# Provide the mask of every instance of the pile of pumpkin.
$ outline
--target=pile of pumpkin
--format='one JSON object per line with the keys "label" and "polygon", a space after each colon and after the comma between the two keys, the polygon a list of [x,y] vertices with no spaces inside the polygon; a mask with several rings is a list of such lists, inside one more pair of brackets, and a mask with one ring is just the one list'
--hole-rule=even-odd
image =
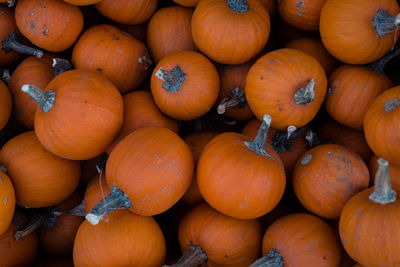
{"label": "pile of pumpkin", "polygon": [[395,196],[400,189],[400,85],[400,50],[395,47],[400,34],[400,9],[396,0],[162,0],[20,0],[15,1],[0,0],[0,75],[0,231],[0,266],[188,266],[400,266],[400,203]]}

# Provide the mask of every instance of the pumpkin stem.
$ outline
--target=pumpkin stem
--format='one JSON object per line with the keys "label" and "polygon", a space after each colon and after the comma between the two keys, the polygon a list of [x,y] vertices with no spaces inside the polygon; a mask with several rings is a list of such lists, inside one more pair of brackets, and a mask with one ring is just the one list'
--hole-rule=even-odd
{"label": "pumpkin stem", "polygon": [[375,177],[374,190],[374,192],[368,198],[376,203],[385,204],[391,203],[396,201],[396,192],[392,189],[391,184],[389,173],[389,165],[388,161],[384,160],[383,158],[379,158],[377,161],[379,165],[378,170]]}
{"label": "pumpkin stem", "polygon": [[175,68],[170,71],[165,70],[161,68],[158,69],[155,75],[158,78],[164,81],[163,86],[163,88],[168,91],[166,92],[172,93],[177,92],[180,88],[185,79],[186,75],[187,74],[183,73],[179,66],[176,66]]}
{"label": "pumpkin stem", "polygon": [[12,50],[40,58],[43,56],[43,51],[39,50],[39,49],[26,46],[21,44],[20,42],[22,41],[22,37],[15,32],[12,32],[12,33],[4,38],[2,42],[2,48],[7,52],[11,51]]}
{"label": "pumpkin stem", "polygon": [[7,171],[6,167],[2,166],[0,166],[0,171],[4,173],[7,173]]}
{"label": "pumpkin stem", "polygon": [[2,80],[7,84],[8,84],[11,78],[11,76],[9,71],[10,70],[6,68],[2,69],[4,68],[0,69],[0,73],[1,79]]}
{"label": "pumpkin stem", "polygon": [[245,140],[245,145],[251,149],[254,152],[260,155],[272,157],[265,151],[265,147],[267,139],[268,132],[271,122],[271,118],[269,114],[264,114],[263,120],[261,124],[257,134],[253,141],[249,142]]}
{"label": "pumpkin stem", "polygon": [[104,152],[102,155],[102,156],[99,161],[96,165],[97,172],[100,174],[101,172],[105,170],[106,164],[109,157],[109,155],[108,154]]}
{"label": "pumpkin stem", "polygon": [[247,12],[249,10],[249,6],[246,0],[227,0],[227,5],[228,3],[229,8],[236,12],[241,13]]}
{"label": "pumpkin stem", "polygon": [[369,64],[369,67],[376,72],[382,74],[384,73],[384,69],[386,64],[391,60],[400,54],[400,47],[399,49],[392,51],[391,51],[381,58],[373,63]]}
{"label": "pumpkin stem", "polygon": [[45,208],[43,209],[37,209],[25,227],[15,233],[14,236],[15,240],[19,240],[31,234],[32,233],[45,223],[45,221],[49,219],[52,215],[52,209],[54,208]]}
{"label": "pumpkin stem", "polygon": [[15,5],[16,1],[17,0],[10,0],[6,2],[1,3],[4,5],[11,8],[12,7]]}
{"label": "pumpkin stem", "polygon": [[169,266],[165,265],[162,267],[194,267],[201,266],[206,263],[207,259],[207,255],[201,247],[196,245],[190,245],[188,249],[177,262]]}
{"label": "pumpkin stem", "polygon": [[285,152],[290,150],[294,143],[294,142],[298,136],[303,132],[301,131],[297,131],[296,133],[297,128],[295,126],[291,125],[287,127],[287,131],[276,131],[272,139],[271,145],[272,145],[276,152],[280,153]]}
{"label": "pumpkin stem", "polygon": [[393,98],[387,101],[384,105],[384,109],[386,112],[390,112],[395,110],[399,107],[400,103],[400,100],[396,97]]}
{"label": "pumpkin stem", "polygon": [[391,33],[394,28],[398,28],[400,24],[400,14],[396,16],[394,16],[390,15],[387,11],[382,10],[378,10],[372,22],[378,35],[379,36],[383,36],[386,34]]}
{"label": "pumpkin stem", "polygon": [[295,99],[296,104],[301,105],[305,105],[314,101],[315,95],[315,93],[314,88],[316,84],[312,78],[307,85],[306,87],[301,88],[297,90],[294,96],[294,101]]}
{"label": "pumpkin stem", "polygon": [[116,209],[121,208],[119,207],[130,208],[132,204],[127,195],[117,187],[113,185],[111,189],[111,193],[108,195],[95,206],[85,218],[93,225],[97,225],[102,218]]}
{"label": "pumpkin stem", "polygon": [[229,93],[228,97],[224,98],[218,106],[217,109],[218,114],[222,114],[225,113],[226,109],[233,108],[243,108],[246,103],[245,95],[243,91],[238,87],[236,87]]}
{"label": "pumpkin stem", "polygon": [[54,76],[56,76],[62,73],[73,69],[74,68],[72,64],[66,59],[60,58],[53,58],[53,61],[52,66],[54,69]]}
{"label": "pumpkin stem", "polygon": [[55,100],[55,92],[51,90],[43,91],[40,89],[32,85],[23,85],[21,89],[22,91],[26,93],[38,103],[41,110],[46,113],[46,112],[50,111],[54,104]]}
{"label": "pumpkin stem", "polygon": [[282,267],[284,266],[284,262],[282,257],[279,252],[274,249],[271,249],[267,255],[257,260],[248,267]]}
{"label": "pumpkin stem", "polygon": [[84,202],[83,202],[78,205],[70,210],[66,211],[58,211],[54,210],[53,213],[55,216],[68,215],[83,217],[86,215]]}

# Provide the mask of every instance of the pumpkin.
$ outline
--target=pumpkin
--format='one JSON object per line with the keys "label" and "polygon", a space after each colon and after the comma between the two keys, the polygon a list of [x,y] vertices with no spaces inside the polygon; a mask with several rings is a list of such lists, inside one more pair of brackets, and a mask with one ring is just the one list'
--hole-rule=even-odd
{"label": "pumpkin", "polygon": [[364,118],[364,129],[366,140],[369,146],[376,155],[383,158],[396,165],[400,165],[400,124],[398,123],[400,118],[400,86],[396,86],[385,91],[374,100],[370,106]]}
{"label": "pumpkin", "polygon": [[104,174],[102,173],[98,175],[97,175],[90,180],[87,185],[86,188],[84,196],[84,200],[85,210],[88,215],[90,212],[97,203],[103,199],[108,195],[112,192],[111,191],[107,184],[107,181]]}
{"label": "pumpkin", "polygon": [[8,85],[13,97],[13,114],[17,121],[19,122],[28,129],[34,129],[34,120],[37,103],[26,94],[21,91],[21,87],[26,84],[31,84],[43,90],[54,77],[54,70],[52,67],[51,57],[46,55],[40,59],[31,56],[23,60],[17,67],[12,74],[10,81]]}
{"label": "pumpkin", "polygon": [[147,32],[148,24],[146,21],[145,23],[133,25],[119,24],[117,24],[118,28],[129,34],[133,37],[139,40],[144,43],[146,42],[147,38]]}
{"label": "pumpkin", "polygon": [[266,114],[258,132],[253,141],[245,135],[230,132],[221,134],[210,141],[201,153],[197,167],[197,180],[200,191],[205,200],[214,208],[222,213],[235,218],[244,219],[252,219],[262,216],[272,210],[278,203],[283,195],[286,183],[284,170],[282,162],[278,155],[269,144],[265,150],[268,130],[270,126],[271,120],[270,116]]}
{"label": "pumpkin", "polygon": [[0,29],[0,40],[2,41],[0,44],[0,57],[0,66],[5,66],[10,65],[14,63],[20,58],[20,54],[15,51],[6,51],[9,49],[4,49],[3,44],[3,40],[13,32],[16,30],[16,26],[14,14],[14,10],[10,8],[8,8],[2,5],[0,5],[0,23],[2,26]]}
{"label": "pumpkin", "polygon": [[88,221],[84,221],[79,228],[74,242],[73,255],[74,265],[78,267],[95,266],[128,266],[159,267],[164,263],[166,248],[164,237],[160,227],[152,217],[139,216],[126,210],[117,210],[108,215],[108,222],[101,222],[95,226],[91,225]]}
{"label": "pumpkin", "polygon": [[260,121],[265,113],[270,114],[272,121],[271,127],[281,130],[286,130],[288,126],[292,125],[299,128],[310,122],[316,115],[324,99],[326,93],[327,81],[324,70],[319,62],[311,56],[299,50],[287,48],[271,51],[258,59],[250,69],[246,79],[246,83],[245,90],[248,103],[252,111]]}
{"label": "pumpkin", "polygon": [[260,222],[256,220],[240,220],[225,215],[215,210],[205,203],[198,205],[186,214],[180,222],[178,230],[178,234],[180,246],[183,253],[192,253],[196,255],[195,252],[200,250],[202,253],[194,259],[193,258],[180,266],[200,266],[200,264],[205,262],[205,266],[236,266],[238,267],[247,266],[258,257],[260,248],[262,234],[262,230]]}
{"label": "pumpkin", "polygon": [[194,9],[177,6],[172,6],[160,9],[152,16],[148,24],[147,33],[147,44],[150,52],[155,62],[159,62],[161,58],[172,53],[185,50],[196,50],[196,46],[194,44],[191,31],[191,21]]}
{"label": "pumpkin", "polygon": [[33,208],[45,207],[57,204],[67,198],[76,188],[78,184],[81,170],[80,162],[67,160],[54,155],[45,149],[41,144],[33,131],[29,131],[14,137],[5,144],[0,151],[0,164],[5,167],[13,183],[16,195],[17,205]]}
{"label": "pumpkin", "polygon": [[[389,163],[389,174],[391,181],[391,186],[396,190],[400,189],[400,166]],[[379,157],[374,154],[371,158],[368,165],[372,180],[372,184],[374,184],[375,174],[377,173],[379,165],[378,164],[378,158]]]}
{"label": "pumpkin", "polygon": [[2,130],[6,125],[8,121],[11,114],[12,108],[12,101],[11,94],[7,86],[4,82],[0,80],[0,104],[1,108],[0,117],[0,130]]}
{"label": "pumpkin", "polygon": [[192,19],[192,33],[194,42],[200,51],[216,62],[226,64],[240,64],[248,61],[257,55],[263,49],[267,42],[270,32],[270,19],[268,13],[261,3],[257,0],[230,0],[226,1],[220,0],[201,0],[196,7]]}
{"label": "pumpkin", "polygon": [[193,161],[193,157],[190,150],[184,141],[178,135],[166,128],[147,127],[138,129],[126,137],[112,150],[106,164],[106,176],[107,182],[112,192],[95,206],[86,217],[92,224],[97,224],[101,218],[110,212],[120,207],[128,208],[136,214],[147,216],[151,216],[162,213],[174,205],[183,195],[189,187],[192,177],[194,165]]}
{"label": "pumpkin", "polygon": [[400,236],[398,229],[400,222],[398,216],[400,209],[400,202],[396,197],[396,192],[392,190],[390,183],[390,179],[388,167],[389,162],[381,158],[378,160],[379,168],[375,177],[375,186],[367,189],[355,195],[347,202],[342,211],[339,223],[339,232],[342,243],[346,251],[354,260],[362,265],[369,266],[396,266],[400,261],[400,256],[398,252],[400,248],[399,240]]}
{"label": "pumpkin", "polygon": [[172,0],[176,3],[182,6],[189,7],[195,7],[198,3],[201,0]]}
{"label": "pumpkin", "polygon": [[210,110],[217,99],[219,91],[219,79],[217,70],[211,62],[204,56],[198,52],[190,51],[181,51],[169,55],[162,58],[155,68],[151,77],[151,91],[155,102],[162,112],[171,117],[178,120],[192,120],[205,114]]}
{"label": "pumpkin", "polygon": [[342,146],[334,144],[325,144],[313,148],[302,155],[297,162],[293,172],[293,188],[297,197],[306,209],[315,214],[321,217],[329,219],[338,219],[343,207],[350,198],[355,194],[367,188],[370,180],[368,168],[360,156],[346,148]]}
{"label": "pumpkin", "polygon": [[36,135],[44,147],[55,155],[65,158],[75,160],[83,160],[92,158],[102,153],[111,143],[122,126],[123,116],[123,101],[121,96],[117,89],[108,79],[101,75],[96,73],[78,70],[72,70],[63,73],[55,77],[47,86],[44,91],[31,85],[24,85],[21,90],[27,93],[40,105],[36,109],[34,126]]}
{"label": "pumpkin", "polygon": [[265,256],[256,264],[251,265],[251,267],[260,266],[273,266],[271,265],[260,265],[263,261],[272,263],[275,262],[276,266],[291,266],[339,266],[341,255],[340,243],[332,228],[325,222],[321,219],[313,215],[305,213],[295,213],[280,218],[269,226],[264,235],[262,242],[262,252]]}
{"label": "pumpkin", "polygon": [[83,28],[83,16],[78,7],[69,4],[61,0],[22,0],[17,3],[15,10],[16,25],[21,33],[34,44],[43,49],[53,52],[61,52],[71,47],[76,40]]}
{"label": "pumpkin", "polygon": [[400,9],[398,3],[394,0],[357,0],[353,1],[341,0],[327,0],[321,11],[320,18],[320,33],[323,44],[330,54],[342,61],[348,64],[364,64],[372,62],[378,59],[387,53],[397,41],[400,36],[396,33],[400,24]]}
{"label": "pumpkin", "polygon": [[110,25],[103,24],[93,26],[84,32],[76,43],[72,52],[72,63],[78,69],[100,73],[112,81],[117,88],[123,93],[133,90],[138,88],[146,76],[151,62],[145,45],[141,42],[115,27]]}
{"label": "pumpkin", "polygon": [[13,185],[10,179],[7,174],[0,170],[0,197],[1,201],[0,210],[0,237],[8,229],[11,223],[14,214],[15,206],[15,193]]}

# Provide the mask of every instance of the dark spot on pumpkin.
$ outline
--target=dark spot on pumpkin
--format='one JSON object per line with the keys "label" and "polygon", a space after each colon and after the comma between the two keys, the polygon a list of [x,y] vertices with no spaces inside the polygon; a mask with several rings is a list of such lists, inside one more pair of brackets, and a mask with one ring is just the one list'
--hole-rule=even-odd
{"label": "dark spot on pumpkin", "polygon": [[296,7],[297,9],[301,8],[304,4],[304,2],[300,1],[298,3],[297,1]]}
{"label": "dark spot on pumpkin", "polygon": [[323,260],[326,260],[326,256],[323,256]]}
{"label": "dark spot on pumpkin", "polygon": [[227,258],[228,258],[228,255],[225,254],[224,257]]}
{"label": "dark spot on pumpkin", "polygon": [[35,25],[33,21],[30,21],[30,28],[33,29],[35,28]]}
{"label": "dark spot on pumpkin", "polygon": [[96,68],[97,71],[102,71],[102,68]]}
{"label": "dark spot on pumpkin", "polygon": [[260,80],[263,80],[263,76],[262,77],[261,75]]}
{"label": "dark spot on pumpkin", "polygon": [[116,36],[117,35],[113,35],[111,36],[112,40],[120,40],[120,37]]}
{"label": "dark spot on pumpkin", "polygon": [[86,100],[84,100],[84,103],[88,103],[88,101]]}

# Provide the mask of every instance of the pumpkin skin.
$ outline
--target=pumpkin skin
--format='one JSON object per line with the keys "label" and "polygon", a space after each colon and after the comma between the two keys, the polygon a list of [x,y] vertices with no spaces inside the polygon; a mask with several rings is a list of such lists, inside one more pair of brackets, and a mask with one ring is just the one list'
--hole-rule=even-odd
{"label": "pumpkin skin", "polygon": [[[73,45],[83,28],[83,16],[78,7],[71,5],[60,0],[22,0],[17,3],[15,10],[15,14],[16,24],[20,32],[35,45],[48,51],[55,52],[60,52],[65,50]],[[53,18],[57,18],[57,20],[51,19]]]}
{"label": "pumpkin skin", "polygon": [[[391,180],[391,184],[393,188],[397,191],[399,191],[400,187],[400,166],[389,163],[389,175]],[[371,177],[371,182],[372,186],[374,184],[375,176],[378,170],[378,162],[377,164],[378,157],[374,154],[371,158],[368,165]]]}
{"label": "pumpkin skin", "polygon": [[202,203],[197,206],[187,213],[180,222],[178,230],[178,236],[181,249],[183,253],[188,249],[189,245],[199,245],[207,255],[207,261],[205,266],[209,267],[218,266],[247,266],[257,258],[259,254],[261,240],[262,234],[262,230],[260,222],[256,220],[240,220],[222,214],[215,210],[205,203]]}
{"label": "pumpkin skin", "polygon": [[138,88],[148,73],[150,62],[150,58],[147,49],[143,43],[117,28],[113,26],[104,24],[94,26],[85,31],[76,44],[72,52],[72,62],[77,69],[88,71],[97,72],[103,75],[112,81],[117,88],[123,93],[133,90]]}
{"label": "pumpkin skin", "polygon": [[270,32],[270,19],[268,13],[263,6],[258,0],[247,0],[249,8],[246,12],[239,13],[230,8],[227,1],[219,0],[202,0],[197,5],[192,18],[192,33],[194,42],[200,51],[216,62],[226,64],[240,64],[248,61],[257,55],[263,49],[267,42]]}
{"label": "pumpkin skin", "polygon": [[140,24],[148,20],[153,14],[156,9],[158,4],[158,0],[104,0],[95,5],[96,9],[104,16],[112,20],[120,23],[125,24],[131,25]]}
{"label": "pumpkin skin", "polygon": [[392,87],[392,83],[388,77],[384,74],[378,73],[368,67],[347,65],[343,65],[334,71],[329,79],[329,83],[330,93],[325,102],[325,107],[330,116],[340,123],[349,127],[359,130],[363,128],[363,120],[368,109],[376,97],[382,93],[383,91]]}
{"label": "pumpkin skin", "polygon": [[148,24],[147,33],[147,44],[150,52],[155,62],[159,62],[161,58],[172,53],[185,50],[197,50],[194,44],[191,31],[191,21],[194,9],[177,6],[172,6],[158,10],[151,18]]}
{"label": "pumpkin skin", "polygon": [[33,208],[45,207],[54,205],[64,200],[75,190],[78,185],[81,171],[80,162],[67,160],[54,155],[45,149],[41,144],[33,131],[28,131],[13,138],[6,143],[0,151],[0,162],[6,169],[13,183],[16,195],[16,200],[18,205]]}
{"label": "pumpkin skin", "polygon": [[336,235],[331,227],[321,219],[313,215],[304,213],[295,213],[280,218],[269,226],[264,235],[262,243],[262,252],[264,256],[273,248],[277,250],[282,256],[285,266],[339,266],[341,257],[341,252],[340,243]]}
{"label": "pumpkin skin", "polygon": [[95,4],[104,0],[65,0],[63,1],[73,5],[82,6],[90,5]]}
{"label": "pumpkin skin", "polygon": [[315,147],[303,154],[299,159],[293,171],[293,188],[297,197],[306,209],[315,214],[324,218],[331,219],[339,219],[342,208],[352,196],[368,187],[370,178],[368,168],[360,156],[344,147],[333,144],[326,144]]}
{"label": "pumpkin skin", "polygon": [[[369,108],[364,118],[364,131],[367,143],[374,153],[378,156],[383,158],[396,165],[400,165],[400,124],[398,123],[400,118],[400,86],[396,86],[385,91],[375,99]],[[387,103],[390,103],[391,100],[392,104],[390,108]]]}
{"label": "pumpkin skin", "polygon": [[[159,267],[164,263],[166,248],[164,237],[159,226],[153,218],[136,215],[126,210],[117,210],[108,215],[108,222],[102,221],[96,226],[91,225],[88,221],[84,221],[79,228],[75,240],[73,254],[74,265],[78,267],[101,266],[140,266]],[[114,249],[119,246],[121,249]]]}
{"label": "pumpkin skin", "polygon": [[11,223],[14,213],[16,201],[15,198],[15,193],[13,185],[10,179],[4,172],[0,171],[0,197],[1,201],[0,210],[0,236],[8,229]]}
{"label": "pumpkin skin", "polygon": [[[0,28],[0,41],[2,41],[2,40],[16,30],[17,26],[16,25],[14,13],[14,9],[10,8],[5,7],[7,6],[0,5],[0,25],[2,25]],[[0,43],[0,67],[8,66],[14,64],[21,56],[21,54],[15,51],[11,51],[7,52],[3,49],[2,50],[2,46],[1,42]]]}
{"label": "pumpkin skin", "polygon": [[[271,127],[281,130],[286,130],[288,126],[292,125],[299,128],[305,125],[313,119],[317,113],[325,97],[327,85],[327,79],[324,70],[319,62],[311,56],[299,50],[289,48],[285,48],[270,52],[258,59],[255,64],[251,67],[247,76],[245,89],[247,101],[254,114],[260,121],[265,113],[269,114],[272,119]],[[316,84],[313,89],[315,93],[314,100],[303,102],[306,104],[297,104],[295,100],[295,95],[299,89],[306,87],[312,79]]]}
{"label": "pumpkin skin", "polygon": [[123,101],[121,96],[116,87],[106,78],[96,73],[78,70],[72,70],[63,73],[55,77],[46,87],[45,91],[51,90],[55,92],[56,98],[53,107],[46,114],[37,106],[34,125],[36,135],[44,147],[54,154],[64,158],[75,160],[83,160],[92,158],[102,153],[111,143],[122,126],[123,116]]}
{"label": "pumpkin skin", "polygon": [[[211,62],[204,56],[198,52],[190,51],[181,51],[169,55],[162,58],[155,68],[151,77],[151,91],[155,102],[162,112],[171,117],[178,120],[192,120],[201,116],[208,112],[212,107],[218,97],[219,89],[219,79],[217,70]],[[177,86],[177,90],[168,91],[165,80],[157,77],[161,70],[170,72],[177,67],[185,74],[184,80]]]}
{"label": "pumpkin skin", "polygon": [[12,109],[13,104],[11,94],[8,88],[4,82],[0,80],[0,104],[1,108],[0,117],[0,130],[2,130],[6,125],[10,117]]}
{"label": "pumpkin skin", "polygon": [[54,70],[52,66],[51,56],[45,55],[41,59],[32,56],[25,59],[21,62],[12,74],[10,81],[8,85],[13,97],[13,116],[23,125],[28,129],[34,129],[34,120],[37,103],[33,99],[23,92],[21,91],[21,87],[25,84],[31,84],[43,90],[54,77]]}
{"label": "pumpkin skin", "polygon": [[396,1],[392,0],[358,0],[354,1],[340,0],[327,0],[321,11],[320,20],[320,33],[323,44],[331,55],[348,64],[364,64],[372,62],[386,54],[397,41],[399,37],[395,35],[394,25],[390,31],[379,36],[373,22],[376,15],[379,10],[388,12],[391,16],[395,16],[400,13],[400,9]]}
{"label": "pumpkin skin", "polygon": [[276,12],[276,1],[274,0],[259,0],[259,1],[265,8],[268,12],[269,16],[271,17],[275,16]]}
{"label": "pumpkin skin", "polygon": [[172,0],[176,3],[182,6],[189,7],[195,7],[198,3],[201,0]]}

